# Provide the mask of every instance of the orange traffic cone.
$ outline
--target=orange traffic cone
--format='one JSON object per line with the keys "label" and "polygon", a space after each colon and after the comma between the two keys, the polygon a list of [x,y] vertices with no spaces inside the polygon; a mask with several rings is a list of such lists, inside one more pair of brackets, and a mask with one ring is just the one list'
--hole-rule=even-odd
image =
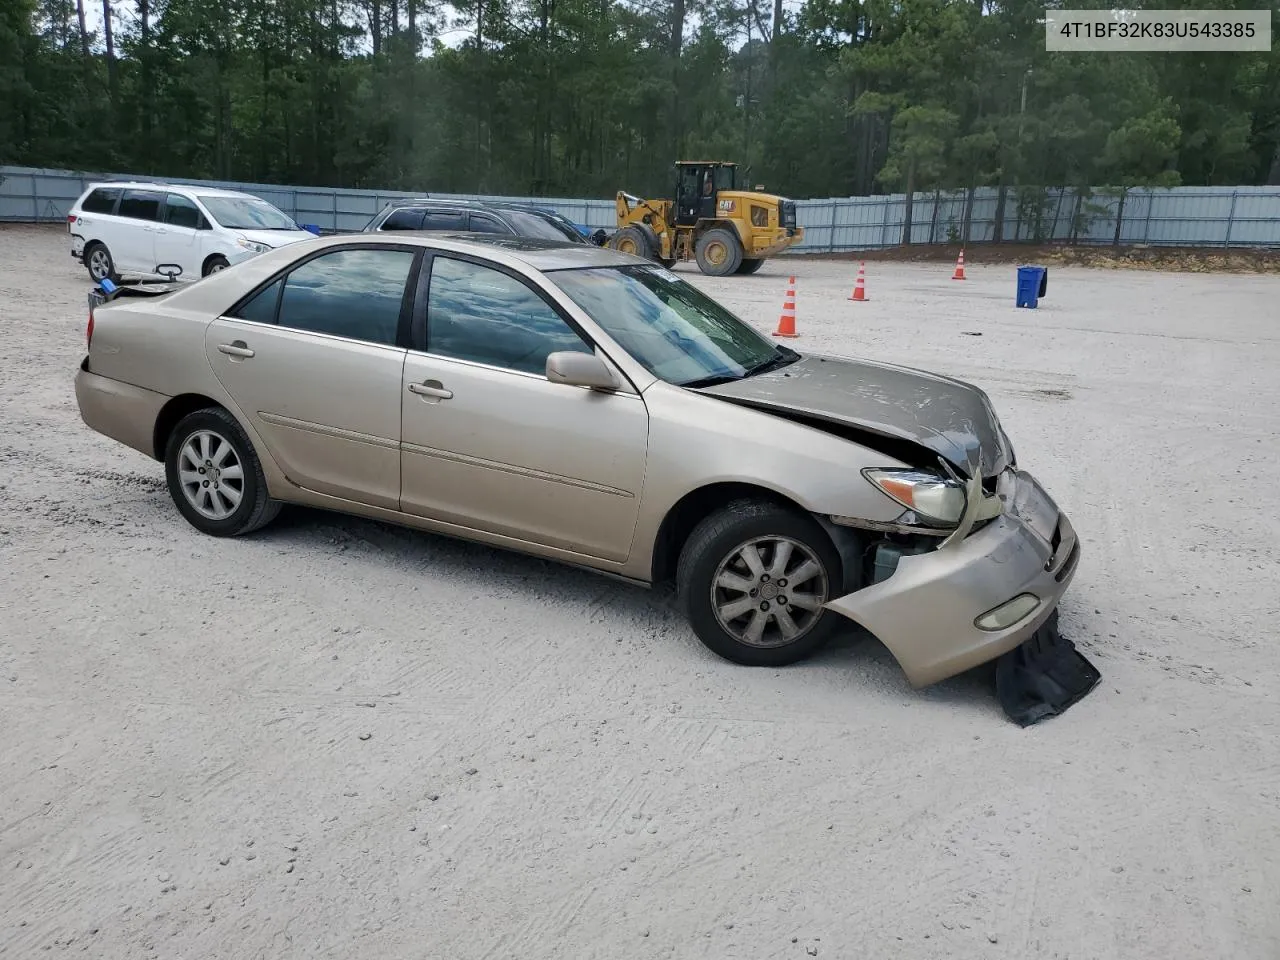
{"label": "orange traffic cone", "polygon": [[790,281],[778,327],[774,334],[775,337],[794,338],[798,336],[795,329],[796,315],[796,295],[795,291],[796,283],[795,277],[791,276]]}
{"label": "orange traffic cone", "polygon": [[956,280],[965,280],[964,254],[963,249],[960,250],[955,270],[951,279]]}
{"label": "orange traffic cone", "polygon": [[848,299],[852,301],[862,301],[864,302],[868,300],[865,289],[865,263],[860,261],[859,268],[854,289],[851,295]]}

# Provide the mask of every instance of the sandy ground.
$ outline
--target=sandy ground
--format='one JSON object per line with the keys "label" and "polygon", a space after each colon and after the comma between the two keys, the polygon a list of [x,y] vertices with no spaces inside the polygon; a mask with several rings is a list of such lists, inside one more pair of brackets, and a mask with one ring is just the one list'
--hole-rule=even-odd
{"label": "sandy ground", "polygon": [[992,394],[1023,461],[1069,511],[1086,548],[1062,623],[1104,673],[1104,685],[1066,715],[1023,731],[1004,719],[983,675],[912,692],[879,644],[852,634],[810,663],[780,671],[733,667],[704,650],[662,598],[567,568],[367,522],[296,510],[259,536],[228,542],[199,536],[170,505],[159,465],[91,432],[79,422],[70,379],[82,354],[87,280],[58,228],[0,229],[0,956],[20,960],[67,952],[99,958],[520,958],[1222,958],[1280,958],[1280,644],[1278,640],[1280,279],[1053,269],[1040,310],[1015,310],[1011,268],[971,266],[967,283],[951,283],[949,265],[872,265],[868,304],[849,303],[850,264],[776,260],[757,276],[714,282],[681,269],[764,329],[775,326],[790,269],[798,274],[799,348],[858,354],[937,369],[978,382]]}

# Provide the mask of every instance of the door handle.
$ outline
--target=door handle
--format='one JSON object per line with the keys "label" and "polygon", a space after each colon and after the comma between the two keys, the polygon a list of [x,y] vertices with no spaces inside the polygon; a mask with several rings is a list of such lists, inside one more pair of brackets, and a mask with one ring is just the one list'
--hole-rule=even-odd
{"label": "door handle", "polygon": [[238,340],[230,344],[221,344],[217,346],[218,351],[230,357],[243,359],[255,357],[255,351],[249,349],[244,341]]}
{"label": "door handle", "polygon": [[411,383],[407,386],[409,391],[418,395],[438,399],[451,399],[453,395],[452,391],[445,389],[438,380],[429,380],[423,383]]}

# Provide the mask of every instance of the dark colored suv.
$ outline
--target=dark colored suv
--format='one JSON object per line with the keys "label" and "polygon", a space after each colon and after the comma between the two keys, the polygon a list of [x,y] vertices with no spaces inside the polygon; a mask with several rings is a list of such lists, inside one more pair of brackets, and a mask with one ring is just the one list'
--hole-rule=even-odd
{"label": "dark colored suv", "polygon": [[588,237],[567,218],[557,213],[523,205],[495,202],[419,199],[390,201],[364,228],[363,232],[419,231],[471,232],[557,240],[569,242],[602,244],[605,231],[597,230]]}

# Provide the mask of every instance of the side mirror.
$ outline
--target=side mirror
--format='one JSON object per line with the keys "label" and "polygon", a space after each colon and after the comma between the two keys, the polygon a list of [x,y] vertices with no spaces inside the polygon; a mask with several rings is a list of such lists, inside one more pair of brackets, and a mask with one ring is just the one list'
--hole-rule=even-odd
{"label": "side mirror", "polygon": [[170,282],[174,282],[182,272],[182,266],[175,264],[161,264],[157,266],[156,271],[159,275],[163,276]]}
{"label": "side mirror", "polygon": [[609,391],[616,390],[619,385],[618,380],[605,362],[593,354],[571,351],[553,352],[547,357],[545,375],[550,382],[599,390]]}

